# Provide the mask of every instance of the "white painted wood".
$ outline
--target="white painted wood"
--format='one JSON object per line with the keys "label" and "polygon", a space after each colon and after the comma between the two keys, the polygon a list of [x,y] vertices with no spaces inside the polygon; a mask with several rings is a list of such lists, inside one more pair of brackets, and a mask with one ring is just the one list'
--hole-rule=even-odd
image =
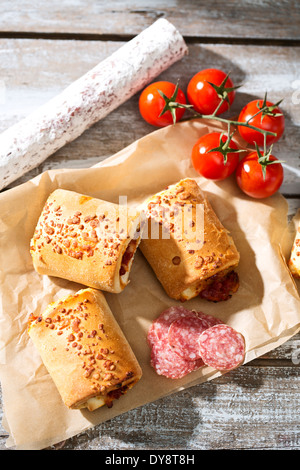
{"label": "white painted wood", "polygon": [[204,0],[186,0],[182,1],[170,0],[134,0],[127,1],[121,0],[102,1],[84,0],[61,1],[55,0],[33,1],[29,0],[2,0],[0,8],[0,30],[5,31],[86,34],[109,34],[136,35],[158,18],[165,17],[180,29],[181,33],[187,36],[202,37],[247,38],[278,38],[299,39],[300,6],[298,1],[259,0],[212,0],[208,2]]}

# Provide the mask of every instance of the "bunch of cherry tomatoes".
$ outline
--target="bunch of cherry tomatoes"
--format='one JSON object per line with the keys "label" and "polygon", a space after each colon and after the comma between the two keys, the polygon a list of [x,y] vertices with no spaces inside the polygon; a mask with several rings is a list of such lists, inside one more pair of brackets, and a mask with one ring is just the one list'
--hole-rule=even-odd
{"label": "bunch of cherry tomatoes", "polygon": [[[240,150],[231,138],[234,133],[230,136],[220,132],[212,132],[201,137],[195,144],[192,150],[191,158],[193,166],[198,173],[206,178],[217,181],[225,179],[235,172],[237,182],[242,191],[249,196],[256,198],[265,198],[275,193],[280,187],[283,181],[283,169],[280,161],[271,153],[272,147],[267,152],[266,145],[271,146],[280,139],[284,131],[285,123],[284,117],[278,106],[268,101],[264,99],[250,101],[241,111],[238,118],[237,131],[246,142],[257,148],[249,151],[240,159]],[[219,115],[227,111],[233,102],[236,94],[236,89],[230,77],[221,70],[215,69],[205,69],[194,75],[188,84],[187,91],[187,100],[183,91],[173,83],[165,81],[154,82],[145,88],[142,92],[139,99],[139,109],[142,116],[149,124],[159,127],[163,127],[181,120],[187,109],[192,109],[201,117],[214,116],[217,120]],[[175,107],[170,111],[168,107],[168,100],[175,100]],[[257,129],[270,132],[276,135],[265,135]]]}

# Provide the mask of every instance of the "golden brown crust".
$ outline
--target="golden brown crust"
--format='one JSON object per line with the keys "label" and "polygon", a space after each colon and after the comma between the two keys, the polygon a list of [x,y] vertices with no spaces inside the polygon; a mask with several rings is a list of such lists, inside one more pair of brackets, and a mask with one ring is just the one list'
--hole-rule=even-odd
{"label": "golden brown crust", "polygon": [[[102,293],[89,287],[49,305],[41,316],[30,320],[28,330],[29,335],[34,343],[66,406],[73,408],[89,407],[88,400],[94,397],[98,397],[100,406],[106,403],[109,407],[114,395],[120,390],[124,393],[136,383],[141,377],[142,371],[124,335],[114,317]],[[95,403],[91,408],[95,408]]]}
{"label": "golden brown crust", "polygon": [[[210,282],[210,278],[218,273],[227,273],[239,264],[239,255],[232,238],[223,226],[213,210],[210,204],[194,180],[190,179],[184,179],[155,195],[147,201],[145,210],[148,220],[148,238],[144,237],[140,245],[140,249],[148,261],[169,297],[179,300],[187,300],[199,294]],[[186,203],[188,211],[193,215],[187,220],[192,227],[188,233],[185,226],[183,230],[177,230],[178,224],[176,217],[176,210],[179,214]],[[154,221],[161,227],[167,226],[169,233],[169,238],[154,239],[150,229]],[[196,222],[196,207],[198,207],[199,213],[204,215],[202,230],[198,229]]]}
{"label": "golden brown crust", "polygon": [[120,275],[120,270],[123,256],[130,241],[134,235],[139,222],[138,213],[131,215],[125,206],[121,206],[67,190],[58,189],[51,194],[46,202],[36,227],[34,235],[31,241],[30,249],[35,270],[41,274],[63,278],[91,287],[115,293],[121,292],[128,282],[129,272],[125,278]]}

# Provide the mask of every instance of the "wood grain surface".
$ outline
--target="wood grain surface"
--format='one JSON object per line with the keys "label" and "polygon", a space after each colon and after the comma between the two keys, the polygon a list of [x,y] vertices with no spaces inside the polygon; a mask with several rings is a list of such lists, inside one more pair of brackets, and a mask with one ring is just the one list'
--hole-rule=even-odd
{"label": "wood grain surface", "polygon": [[[242,84],[231,112],[234,116],[247,102],[268,92],[269,100],[276,101],[283,98],[282,108],[286,117],[286,129],[283,139],[274,146],[274,154],[285,162],[285,178],[281,191],[289,203],[289,220],[300,206],[300,27],[300,5],[299,1],[257,0],[230,1],[213,0],[209,2],[190,0],[180,2],[173,0],[95,2],[91,0],[50,1],[2,0],[0,7],[0,133],[64,89],[68,85],[160,17],[165,17],[179,29],[188,43],[189,55],[162,74],[160,78],[175,81],[178,77],[184,90],[192,75],[202,68],[215,67],[229,71],[236,84]],[[274,351],[211,382],[196,386],[131,411],[51,448],[55,449],[74,450],[201,449],[300,449],[299,416],[299,390],[300,338],[299,334]],[[13,187],[48,169],[89,167],[103,160],[154,129],[141,119],[138,110],[138,94],[72,142],[64,147],[38,167],[9,186]],[[0,450],[5,450],[7,431],[0,427]]]}
{"label": "wood grain surface", "polygon": [[22,33],[29,32],[33,33],[64,34],[88,34],[98,36],[134,36],[150,25],[157,19],[162,17],[166,18],[176,26],[185,37],[193,37],[198,41],[204,38],[240,39],[245,37],[251,41],[257,38],[268,40],[280,39],[299,40],[300,5],[297,0],[212,0],[208,2],[203,0],[139,0],[133,1],[113,0],[109,2],[88,0],[59,1],[59,0],[45,1],[17,0],[13,2],[6,0],[2,0],[0,10],[0,30],[7,33]]}

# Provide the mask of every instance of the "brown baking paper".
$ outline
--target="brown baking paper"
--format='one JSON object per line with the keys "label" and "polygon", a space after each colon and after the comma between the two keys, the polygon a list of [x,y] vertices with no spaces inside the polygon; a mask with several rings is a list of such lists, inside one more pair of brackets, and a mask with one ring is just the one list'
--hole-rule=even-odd
{"label": "brown baking paper", "polygon": [[198,137],[214,129],[211,122],[191,121],[177,124],[151,133],[93,168],[76,170],[54,170],[46,172],[28,182],[0,195],[0,226],[1,288],[0,334],[1,348],[0,369],[5,415],[3,423],[10,435],[6,446],[21,449],[41,449],[68,438],[115,416],[169,394],[214,378],[220,375],[207,366],[179,380],[174,380],[156,375],[149,363],[150,353],[146,340],[148,326],[164,309],[178,303],[167,296],[141,253],[137,253],[130,276],[131,282],[121,294],[106,294],[106,299],[132,347],[143,370],[143,378],[132,390],[115,402],[111,409],[104,407],[92,412],[85,410],[70,410],[63,404],[55,387],[27,333],[27,321],[29,314],[42,312],[50,302],[78,290],[82,286],[63,280],[39,275],[34,271],[29,251],[29,243],[42,208],[49,194],[58,187],[76,191],[113,202],[119,202],[119,196],[127,196],[129,204],[134,206],[152,194],[185,177],[195,178],[208,197],[219,218],[230,231],[241,255],[239,268],[240,288],[230,300],[216,304],[196,298],[185,303],[185,307],[216,315],[245,335],[247,348],[246,363],[280,345],[300,330],[300,301],[296,286],[287,268],[281,245],[287,226],[288,203],[279,193],[265,200],[253,200],[240,192],[233,177],[215,184],[198,176],[192,167],[190,159],[191,150]]}

